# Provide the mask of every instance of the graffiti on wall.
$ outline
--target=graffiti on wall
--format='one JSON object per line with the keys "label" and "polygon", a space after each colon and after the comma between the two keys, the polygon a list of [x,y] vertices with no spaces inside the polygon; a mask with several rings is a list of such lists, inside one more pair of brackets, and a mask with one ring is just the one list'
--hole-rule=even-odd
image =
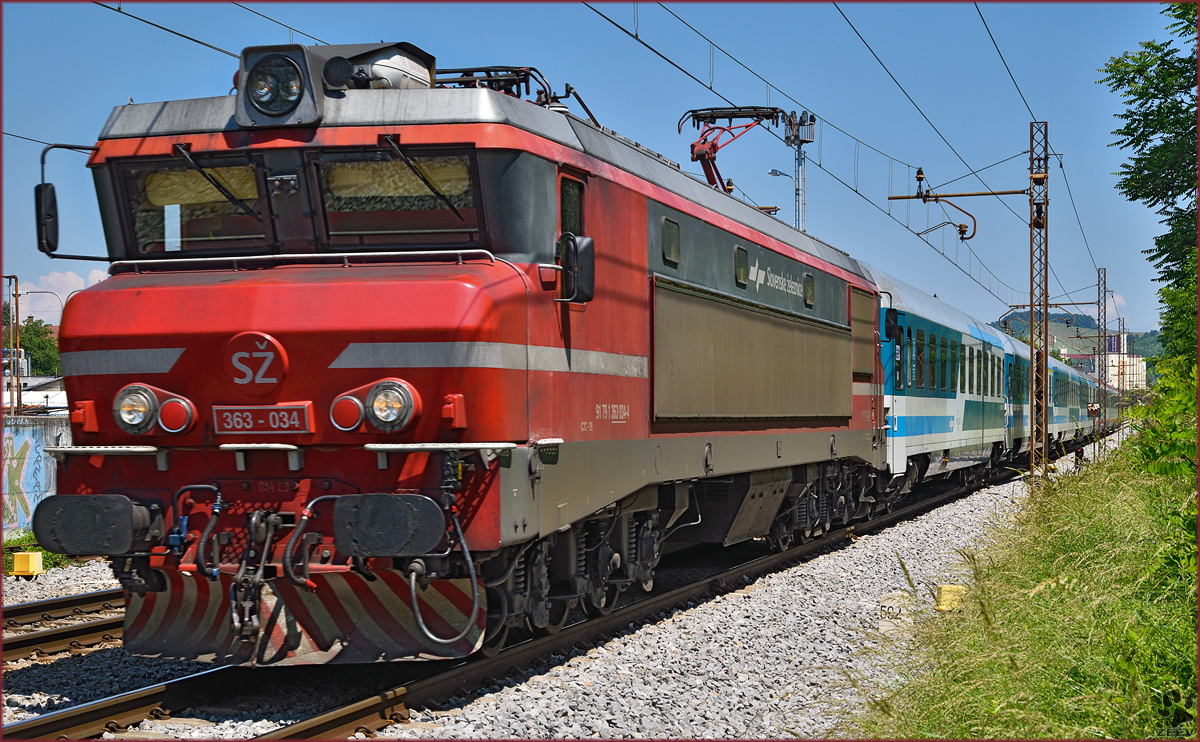
{"label": "graffiti on wall", "polygon": [[3,529],[25,529],[30,527],[30,520],[34,507],[46,495],[44,454],[41,428],[21,428],[8,426],[4,429],[2,446],[3,456]]}
{"label": "graffiti on wall", "polygon": [[0,496],[2,500],[2,523],[4,529],[30,529],[32,513],[37,504],[45,497],[54,493],[56,486],[56,461],[45,452],[45,446],[71,445],[69,422],[65,416],[32,417],[20,416],[6,416],[0,452],[2,456],[2,471],[0,475]]}

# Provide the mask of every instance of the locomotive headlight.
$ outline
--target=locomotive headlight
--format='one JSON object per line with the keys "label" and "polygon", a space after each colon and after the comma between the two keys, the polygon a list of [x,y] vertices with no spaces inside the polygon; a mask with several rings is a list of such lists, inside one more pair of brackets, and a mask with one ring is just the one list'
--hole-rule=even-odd
{"label": "locomotive headlight", "polygon": [[301,70],[293,60],[281,54],[271,54],[258,61],[251,69],[247,77],[247,94],[252,105],[261,112],[270,116],[282,116],[292,111],[298,104],[303,94],[304,85]]}
{"label": "locomotive headlight", "polygon": [[117,395],[114,404],[114,416],[119,426],[128,433],[137,434],[145,433],[154,425],[158,404],[157,396],[148,388],[138,385],[129,385],[121,390]]}
{"label": "locomotive headlight", "polygon": [[375,415],[379,420],[388,423],[395,422],[403,413],[406,407],[406,403],[400,392],[394,389],[383,389],[375,397],[372,408]]}
{"label": "locomotive headlight", "polygon": [[392,432],[402,429],[413,419],[415,408],[413,394],[406,385],[395,381],[388,380],[376,384],[367,395],[367,405],[368,417],[375,427],[386,432]]}

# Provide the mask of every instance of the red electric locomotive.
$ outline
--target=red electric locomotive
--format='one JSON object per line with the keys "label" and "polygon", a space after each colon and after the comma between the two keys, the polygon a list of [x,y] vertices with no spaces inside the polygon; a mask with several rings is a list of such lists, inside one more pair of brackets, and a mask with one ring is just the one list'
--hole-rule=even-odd
{"label": "red electric locomotive", "polygon": [[[448,658],[501,647],[511,625],[554,633],[577,604],[590,614],[606,613],[626,587],[650,589],[663,548],[766,537],[778,548],[888,504],[877,336],[878,292],[855,260],[680,171],[680,166],[590,121],[573,116],[534,69],[436,70],[433,57],[408,43],[370,45],[250,47],[242,53],[236,96],[116,107],[91,155],[112,277],[69,299],[59,343],[71,410],[73,446],[56,448],[59,494],[40,503],[32,523],[40,544],[63,553],[106,555],[128,594],[124,646],[143,655],[265,665]],[[53,187],[38,188],[40,247],[57,249]]]}

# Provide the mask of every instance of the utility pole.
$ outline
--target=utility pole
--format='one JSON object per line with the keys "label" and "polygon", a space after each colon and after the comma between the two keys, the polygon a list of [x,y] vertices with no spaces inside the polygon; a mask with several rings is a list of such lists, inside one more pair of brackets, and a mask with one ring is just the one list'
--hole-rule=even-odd
{"label": "utility pole", "polygon": [[1105,394],[1105,389],[1107,385],[1107,331],[1106,308],[1107,301],[1106,268],[1097,268],[1098,280],[1097,318],[1099,342],[1096,360],[1097,372],[1097,379],[1100,390],[1100,404],[1098,422],[1104,424],[1107,420],[1107,406]]}
{"label": "utility pole", "polygon": [[1119,364],[1118,369],[1119,388],[1118,405],[1118,445],[1120,444],[1121,434],[1121,429],[1123,425],[1124,411],[1124,396],[1126,389],[1126,365],[1127,359],[1126,346],[1125,319],[1120,316],[1118,335]]}
{"label": "utility pole", "polygon": [[22,402],[20,374],[20,339],[19,280],[16,275],[6,275],[2,277],[11,281],[13,304],[10,308],[10,344],[13,348],[10,352],[9,364],[13,386],[10,395],[13,410],[12,414],[20,414],[22,410]]}
{"label": "utility pole", "polygon": [[815,117],[805,110],[798,116],[794,110],[785,122],[785,143],[795,149],[795,200],[796,230],[804,232],[805,228],[806,171],[803,145],[815,141],[813,137]]}
{"label": "utility pole", "polygon": [[1048,388],[1048,264],[1048,122],[1031,122],[1030,126],[1029,195],[1030,217],[1030,315],[1029,323],[1032,371],[1031,376],[1031,429],[1029,471],[1031,476],[1046,475],[1049,463]]}
{"label": "utility pole", "polygon": [[[1031,425],[1029,471],[1031,476],[1039,473],[1044,476],[1048,473],[1049,438],[1048,409],[1049,304],[1048,289],[1048,169],[1049,155],[1047,122],[1030,122],[1030,165],[1028,189],[947,194],[923,189],[924,174],[920,167],[917,171],[917,191],[915,195],[889,196],[889,200],[914,199],[946,203],[974,220],[974,216],[946,199],[967,197],[1027,194],[1029,198],[1030,218],[1030,285],[1029,322],[1031,357],[1030,391],[1031,409]],[[965,223],[957,225],[960,240],[968,240],[975,236],[977,223],[970,230]],[[947,222],[932,229],[952,224]]]}

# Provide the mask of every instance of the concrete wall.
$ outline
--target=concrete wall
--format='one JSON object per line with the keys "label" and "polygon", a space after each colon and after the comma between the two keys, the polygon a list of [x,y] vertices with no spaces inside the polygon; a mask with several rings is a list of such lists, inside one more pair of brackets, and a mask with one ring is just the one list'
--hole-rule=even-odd
{"label": "concrete wall", "polygon": [[47,446],[71,445],[70,423],[67,416],[5,416],[2,447],[3,459],[3,474],[0,478],[0,493],[3,503],[3,527],[6,532],[28,529],[33,510],[39,501],[56,491],[56,461],[43,450]]}

